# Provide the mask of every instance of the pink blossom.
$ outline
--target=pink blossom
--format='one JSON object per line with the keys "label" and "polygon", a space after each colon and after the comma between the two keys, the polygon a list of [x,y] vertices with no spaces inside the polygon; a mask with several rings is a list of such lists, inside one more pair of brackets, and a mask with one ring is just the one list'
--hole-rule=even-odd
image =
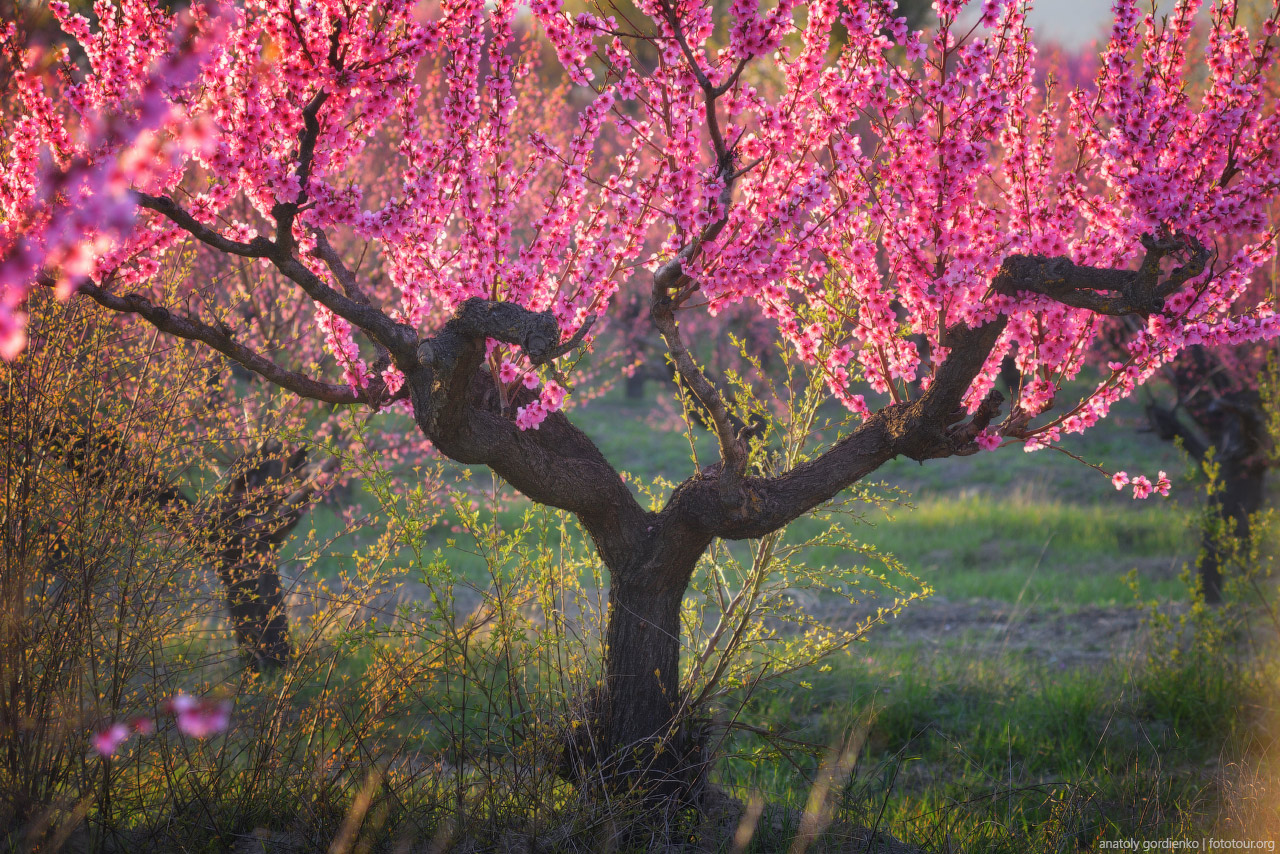
{"label": "pink blossom", "polygon": [[113,723],[104,729],[97,732],[91,737],[91,742],[94,752],[103,757],[108,757],[114,754],[128,738],[130,734],[129,728],[121,723]]}
{"label": "pink blossom", "polygon": [[168,711],[174,715],[179,731],[185,735],[196,738],[205,738],[224,730],[229,726],[231,710],[231,702],[226,700],[196,699],[184,693],[178,693],[165,704]]}
{"label": "pink blossom", "polygon": [[129,719],[127,723],[132,732],[144,736],[150,735],[154,733],[156,728],[155,722],[153,718],[148,716],[136,716]]}
{"label": "pink blossom", "polygon": [[1002,441],[999,435],[990,430],[984,430],[975,437],[976,444],[982,449],[986,451],[993,451],[1000,447]]}
{"label": "pink blossom", "polygon": [[519,429],[523,431],[538,428],[548,413],[541,401],[541,399],[528,405],[519,407],[517,411],[516,423]]}
{"label": "pink blossom", "polygon": [[1135,499],[1145,499],[1152,493],[1152,485],[1148,478],[1144,476],[1138,476],[1132,479],[1133,493]]}
{"label": "pink blossom", "polygon": [[193,708],[178,713],[176,718],[179,731],[188,736],[196,738],[205,738],[226,730],[230,723],[231,701],[202,701]]}
{"label": "pink blossom", "polygon": [[394,395],[400,391],[404,384],[404,375],[397,369],[393,367],[388,367],[382,371],[381,376],[385,384],[388,393]]}
{"label": "pink blossom", "polygon": [[1161,470],[1158,474],[1155,490],[1162,496],[1168,496],[1171,488],[1171,483],[1165,471]]}
{"label": "pink blossom", "polygon": [[550,380],[544,386],[540,396],[540,400],[544,409],[549,413],[558,411],[561,407],[566,394],[566,389],[554,380]]}
{"label": "pink blossom", "polygon": [[1123,489],[1130,481],[1128,474],[1123,471],[1118,471],[1111,476],[1111,481],[1117,491]]}
{"label": "pink blossom", "polygon": [[[679,257],[687,285],[682,320],[741,306],[767,320],[794,358],[820,368],[830,394],[861,417],[931,387],[949,366],[951,329],[1002,324],[960,402],[973,415],[988,397],[1006,356],[1022,376],[1015,421],[977,438],[982,448],[1006,438],[1033,452],[1089,429],[1187,349],[1233,347],[1280,338],[1280,317],[1250,295],[1250,282],[1280,244],[1272,210],[1280,175],[1280,131],[1270,19],[1251,32],[1227,4],[1176,3],[1166,19],[1130,0],[1117,0],[1109,42],[1096,58],[1043,60],[1019,3],[938,0],[938,26],[913,34],[887,4],[730,0],[727,14],[705,2],[676,3],[683,36],[652,2],[638,5],[640,39],[617,35],[631,28],[557,0],[350,4],[317,0],[312,14],[291,15],[283,3],[238,3],[224,18],[166,15],[147,2],[118,4],[118,14],[85,18],[60,1],[50,7],[76,48],[74,65],[27,49],[12,23],[0,22],[5,56],[18,57],[3,107],[5,154],[0,179],[0,357],[12,358],[24,343],[23,299],[42,270],[60,296],[89,280],[133,311],[143,303],[235,324],[194,337],[252,349],[280,383],[294,389],[325,381],[324,397],[360,398],[374,376],[372,329],[357,329],[343,270],[322,260],[317,234],[367,244],[349,263],[369,301],[424,340],[473,297],[550,314],[563,341],[594,317],[611,323],[642,271]],[[1105,349],[1100,316],[1049,293],[992,286],[1011,256],[1046,256],[1091,269],[1137,270],[1147,236],[1232,246],[1123,331],[1122,354],[1096,383],[1084,384],[1086,365]],[[266,272],[264,303],[303,304],[297,323],[276,327],[254,316],[238,283],[162,275],[202,228],[250,269]],[[541,380],[513,340],[486,340],[502,382],[537,390]],[[565,398],[551,382],[513,417],[520,430],[535,429]],[[534,69],[541,54],[554,55],[579,92],[551,95]],[[181,201],[183,214],[136,206],[134,190]],[[717,156],[703,80],[712,84],[721,137],[734,149]],[[301,169],[298,139],[314,127],[314,159]],[[286,269],[259,239],[297,250]],[[388,390],[402,388],[398,373],[382,373]],[[659,61],[632,68],[637,49]],[[1165,273],[1190,252],[1165,258]],[[729,174],[727,159],[753,167]],[[346,64],[323,62],[332,47]]]}
{"label": "pink blossom", "polygon": [[162,704],[162,708],[169,713],[173,715],[178,716],[191,711],[195,709],[198,703],[197,699],[183,692],[178,692]]}

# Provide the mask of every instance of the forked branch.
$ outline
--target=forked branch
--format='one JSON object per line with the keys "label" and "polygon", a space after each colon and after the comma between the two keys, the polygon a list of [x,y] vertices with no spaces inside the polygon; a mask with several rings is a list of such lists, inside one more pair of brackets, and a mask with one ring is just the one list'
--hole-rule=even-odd
{"label": "forked branch", "polygon": [[[1141,239],[1146,252],[1138,271],[1120,270],[1076,264],[1064,256],[1014,255],[1005,260],[993,282],[994,291],[1004,294],[1033,293],[1040,294],[1066,305],[1116,317],[1135,315],[1145,317],[1163,310],[1165,299],[1186,283],[1204,272],[1211,253],[1196,239],[1186,235],[1176,234],[1157,238],[1145,234]],[[1165,258],[1177,254],[1186,255],[1185,263],[1170,272],[1164,280],[1160,279],[1161,263]]]}

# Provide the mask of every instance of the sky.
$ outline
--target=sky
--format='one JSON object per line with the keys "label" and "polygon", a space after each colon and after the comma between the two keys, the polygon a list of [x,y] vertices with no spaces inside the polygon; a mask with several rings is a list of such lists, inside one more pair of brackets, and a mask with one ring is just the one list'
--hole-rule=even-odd
{"label": "sky", "polygon": [[1039,40],[1050,40],[1069,48],[1077,48],[1094,39],[1104,40],[1108,32],[1112,18],[1111,11],[1111,0],[1040,0],[1031,10],[1029,20]]}

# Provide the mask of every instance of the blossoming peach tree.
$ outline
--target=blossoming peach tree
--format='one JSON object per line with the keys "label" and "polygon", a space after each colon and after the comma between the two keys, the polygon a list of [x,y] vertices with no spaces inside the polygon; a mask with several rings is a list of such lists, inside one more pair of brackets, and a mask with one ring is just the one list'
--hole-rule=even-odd
{"label": "blossoming peach tree", "polygon": [[[0,273],[9,352],[20,346],[20,296],[28,287],[61,285],[118,312],[140,316],[162,333],[200,342],[297,397],[371,410],[401,406],[441,455],[488,467],[531,500],[575,514],[612,579],[596,755],[629,761],[667,736],[678,701],[680,605],[699,559],[715,541],[765,537],[900,456],[922,461],[1014,446],[1035,450],[1087,429],[1185,347],[1267,339],[1280,332],[1273,306],[1243,299],[1251,271],[1272,254],[1276,235],[1263,214],[1280,181],[1280,116],[1261,82],[1276,56],[1277,10],[1254,33],[1237,24],[1234,3],[1179,2],[1166,19],[1142,18],[1133,0],[1119,0],[1094,92],[1071,94],[1065,110],[1044,97],[1021,3],[939,0],[932,32],[912,32],[888,2],[733,2],[725,14],[701,0],[638,0],[636,13],[565,13],[559,0],[456,0],[420,8],[410,1],[260,0],[225,6],[197,3],[177,18],[144,0],[128,0],[88,21],[52,4],[85,61],[22,51],[15,29],[5,31],[11,85],[4,146]],[[650,320],[718,439],[718,459],[675,487],[663,507],[651,512],[562,407],[571,389],[568,354],[586,352],[609,320],[621,283],[644,280]],[[736,400],[703,373],[681,330],[682,318],[747,302],[773,321],[797,361],[823,376],[831,395],[862,420],[794,469],[763,476]],[[221,280],[194,279],[174,290],[150,283],[159,258],[191,246],[269,271],[276,302],[308,305],[327,360],[299,358],[305,347],[244,312]],[[1141,321],[1100,380],[1078,400],[1062,400],[1064,383],[1077,377],[1108,315]],[[539,44],[550,44],[576,89],[549,103],[533,67]],[[993,380],[1010,354],[1026,380],[1007,410]],[[1208,27],[1203,55],[1185,53],[1192,27]],[[569,116],[564,133],[546,133],[545,110]],[[1132,480],[1139,498],[1154,485],[1143,475]],[[1235,239],[1229,255],[1212,248],[1226,234]]]}

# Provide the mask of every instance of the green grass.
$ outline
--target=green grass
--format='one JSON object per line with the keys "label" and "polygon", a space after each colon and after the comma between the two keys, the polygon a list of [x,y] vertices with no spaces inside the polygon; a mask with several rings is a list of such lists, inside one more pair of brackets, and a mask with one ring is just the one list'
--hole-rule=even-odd
{"label": "green grass", "polygon": [[[1009,601],[1035,601],[1068,604],[1111,604],[1132,599],[1120,576],[1136,567],[1144,581],[1150,581],[1158,595],[1172,597],[1182,592],[1176,578],[1183,559],[1191,553],[1187,512],[1171,503],[1153,503],[1136,510],[1127,507],[1121,512],[1100,504],[1084,505],[1041,497],[1029,491],[1024,495],[927,496],[912,509],[898,509],[891,517],[859,531],[859,537],[892,554],[949,598],[984,597]],[[817,556],[825,560],[838,560],[835,554]]]}
{"label": "green grass", "polygon": [[[854,825],[879,827],[918,844],[941,845],[948,837],[965,852],[1090,849],[1099,838],[1186,838],[1193,831],[1209,832],[1218,806],[1213,800],[1219,767],[1245,758],[1260,674],[1221,673],[1220,678],[1205,678],[1207,659],[1163,669],[1139,658],[1117,659],[1098,669],[1059,668],[1014,655],[990,655],[954,644],[943,652],[914,648],[875,651],[845,658],[829,673],[813,678],[811,690],[780,689],[751,699],[741,717],[748,721],[765,720],[786,737],[834,747],[851,741],[858,749],[856,765],[839,798],[839,818]],[[757,736],[737,741],[740,753],[722,764],[722,782],[743,800],[756,796],[803,808],[819,758],[799,768],[778,759]],[[766,833],[753,850],[765,852],[776,842]],[[1176,708],[1164,701],[1177,696]]]}
{"label": "green grass", "polygon": [[[1189,597],[1178,572],[1196,553],[1195,491],[1178,480],[1185,466],[1174,449],[1137,430],[1136,408],[1120,406],[1116,418],[1069,444],[1070,451],[1107,468],[1147,474],[1168,470],[1180,490],[1173,498],[1136,501],[1115,491],[1105,475],[1059,453],[1027,454],[1016,448],[923,464],[897,459],[875,474],[888,494],[909,491],[886,509],[867,503],[858,538],[892,555],[937,590],[934,601],[910,606],[900,622],[876,631],[826,671],[797,673],[795,682],[770,683],[736,707],[730,697],[718,720],[731,719],[818,747],[811,755],[744,732],[735,733],[713,779],[744,801],[761,794],[774,805],[778,828],[761,826],[751,851],[787,851],[815,773],[835,745],[856,743],[857,762],[847,782],[840,780],[835,827],[876,827],[935,850],[977,852],[1063,852],[1092,849],[1099,838],[1179,838],[1212,831],[1229,762],[1250,761],[1249,742],[1271,670],[1226,668],[1220,656],[1161,661],[1145,654],[1133,631],[1113,635],[1093,629],[1119,614],[1133,623],[1134,599],[1123,576],[1134,568],[1144,594],[1177,613]],[[451,737],[489,748],[498,766],[519,754],[518,715],[492,713],[504,671],[477,661],[464,677],[441,682],[387,679],[406,726],[403,748],[422,777],[410,794],[426,802],[481,765],[450,758]],[[693,471],[688,438],[649,423],[654,401],[627,401],[616,392],[573,413],[615,466],[639,479],[683,479]],[[290,713],[312,706],[334,684],[336,713],[318,731],[316,751],[360,734],[373,648],[353,634],[350,649],[338,646],[294,691]],[[265,799],[246,787],[226,828],[312,826],[323,850],[347,814],[351,790],[317,792],[310,768]],[[347,533],[338,509],[382,516],[369,494],[357,489],[349,502],[314,509],[308,521],[328,554],[315,567],[327,579],[356,568],[352,553],[380,536],[385,519]],[[427,535],[458,579],[485,585],[485,563],[448,516]],[[395,804],[378,822],[413,813],[415,840],[428,841],[453,804],[444,790],[439,804]],[[497,510],[497,520],[509,530],[530,507],[517,498]],[[808,556],[813,563],[844,565],[854,559],[847,553],[815,548]],[[714,442],[703,432],[695,439],[703,462],[714,460]],[[798,522],[790,536],[804,538],[818,532],[817,520]],[[397,637],[380,654],[413,653],[412,644]],[[383,763],[386,748],[370,735],[371,766]],[[183,819],[198,836],[208,821],[202,814]],[[294,542],[284,564],[296,568],[301,544]],[[453,721],[453,729],[433,723],[435,713]],[[513,815],[529,811],[526,802],[509,804]],[[275,689],[262,693],[264,709],[275,699]]]}

